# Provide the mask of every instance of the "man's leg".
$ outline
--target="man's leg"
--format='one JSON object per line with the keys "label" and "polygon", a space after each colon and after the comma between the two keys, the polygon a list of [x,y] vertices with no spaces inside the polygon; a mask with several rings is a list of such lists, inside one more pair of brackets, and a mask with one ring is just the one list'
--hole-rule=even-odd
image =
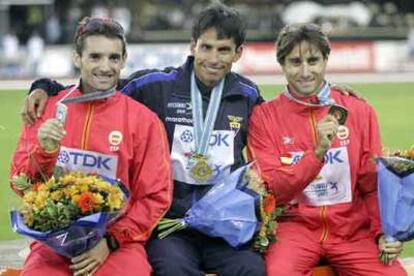
{"label": "man's leg", "polygon": [[26,276],[41,276],[48,275],[65,276],[69,276],[73,274],[69,267],[70,263],[69,259],[57,254],[53,250],[42,244],[38,242],[33,242],[30,246],[31,250],[25,262],[23,270],[21,275]]}
{"label": "man's leg", "polygon": [[201,276],[205,273],[200,269],[201,265],[201,259],[198,248],[202,246],[201,243],[197,243],[196,234],[190,230],[184,230],[173,234],[163,239],[159,239],[154,237],[147,242],[147,252],[149,261],[154,271],[154,276],[165,276],[169,275],[174,276],[180,275],[181,276]]}
{"label": "man's leg", "polygon": [[265,276],[265,268],[264,261],[261,256],[261,255],[253,251],[248,247],[237,249],[230,246],[227,242],[222,239],[217,238],[213,238],[203,235],[203,243],[202,254],[204,269],[208,272],[215,273],[221,276],[252,276],[250,275],[259,276]]}
{"label": "man's leg", "polygon": [[93,275],[100,276],[112,275],[131,276],[139,275],[146,276],[150,276],[152,271],[151,267],[148,261],[144,246],[139,243],[130,243],[123,246],[114,252],[109,255],[102,266]]}
{"label": "man's leg", "polygon": [[336,272],[340,275],[368,275],[372,276],[381,275],[398,276],[407,275],[404,269],[398,261],[394,261],[390,266],[382,264],[378,259],[379,253],[378,247],[373,238],[367,238],[351,242],[345,241],[340,243],[330,244],[326,244],[324,247],[326,251],[326,257],[329,263],[334,267]]}
{"label": "man's leg", "polygon": [[318,234],[309,230],[300,224],[289,222],[283,222],[278,225],[276,237],[277,237],[277,241],[271,245],[265,255],[266,269],[267,275],[312,275],[312,268],[316,266],[319,263],[322,253],[319,242],[319,238]]}

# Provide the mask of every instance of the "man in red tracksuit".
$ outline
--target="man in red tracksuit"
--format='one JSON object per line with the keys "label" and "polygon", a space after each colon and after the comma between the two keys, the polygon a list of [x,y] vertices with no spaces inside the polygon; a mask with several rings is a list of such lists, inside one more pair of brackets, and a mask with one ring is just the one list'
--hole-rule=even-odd
{"label": "man in red tracksuit", "polygon": [[[378,257],[382,248],[393,260],[401,251],[401,242],[385,243],[382,236],[378,210],[375,163],[373,158],[380,154],[381,146],[377,119],[373,108],[363,101],[354,97],[348,97],[331,88],[325,78],[325,70],[330,50],[329,41],[317,25],[309,24],[285,26],[279,35],[277,42],[277,58],[288,82],[285,92],[274,100],[256,107],[251,117],[248,142],[249,157],[254,160],[270,191],[274,193],[279,203],[285,204],[287,216],[281,219],[277,231],[278,242],[272,244],[265,256],[267,275],[311,275],[311,271],[323,258],[330,263],[339,275],[406,275],[399,262],[395,261],[388,265],[381,263]],[[335,117],[328,114],[329,106],[334,103],[348,109],[348,117],[344,125],[340,125]]]}
{"label": "man in red tracksuit", "polygon": [[[13,159],[11,177],[24,173],[32,179],[40,179],[51,176],[55,166],[71,171],[95,172],[113,178],[119,178],[129,190],[130,198],[126,209],[118,219],[108,227],[105,237],[95,247],[84,253],[71,259],[63,257],[41,243],[35,242],[31,245],[31,251],[24,265],[23,275],[124,275],[150,275],[152,270],[148,262],[144,246],[154,227],[170,206],[172,199],[172,178],[168,143],[164,127],[156,115],[144,106],[114,89],[126,59],[126,45],[122,27],[112,19],[87,18],[79,24],[76,36],[76,49],[74,61],[81,72],[81,80],[78,88],[73,87],[50,99],[43,115],[35,124],[24,128]],[[62,99],[83,98],[82,102],[67,104],[68,111],[65,125],[55,118],[57,105]],[[12,188],[19,192],[12,182]]]}

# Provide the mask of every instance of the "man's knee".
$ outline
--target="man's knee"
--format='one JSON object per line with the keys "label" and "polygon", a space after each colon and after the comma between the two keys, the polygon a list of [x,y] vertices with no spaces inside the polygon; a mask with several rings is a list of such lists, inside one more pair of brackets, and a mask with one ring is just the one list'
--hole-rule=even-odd
{"label": "man's knee", "polygon": [[279,266],[278,264],[274,263],[266,263],[266,269],[267,275],[296,275],[293,273],[297,273],[293,267],[292,266],[283,264],[284,265]]}
{"label": "man's knee", "polygon": [[267,275],[301,275],[309,273],[311,270],[311,265],[308,266],[303,264],[299,265],[298,263],[291,259],[278,257],[279,258],[269,258],[268,255],[265,259],[265,264]]}
{"label": "man's knee", "polygon": [[229,269],[230,273],[226,273],[226,275],[242,275],[246,276],[251,275],[263,276],[266,275],[265,263],[263,259],[260,255],[253,252],[245,252],[245,254],[240,255],[236,261],[229,264]]}
{"label": "man's knee", "polygon": [[258,261],[249,263],[243,262],[241,272],[242,273],[238,275],[256,275],[261,276],[259,275],[265,276],[266,274],[265,264],[264,264],[263,260]]}
{"label": "man's knee", "polygon": [[185,250],[178,246],[174,247],[174,249],[170,246],[163,246],[166,244],[160,243],[153,243],[147,248],[148,258],[150,263],[156,276],[165,276],[169,275],[173,276],[180,275],[195,275],[199,274],[202,275],[202,272],[199,268],[199,262],[197,259],[197,257],[192,254],[186,254]]}
{"label": "man's knee", "polygon": [[201,275],[204,273],[196,267],[190,263],[177,259],[172,258],[168,258],[160,259],[160,258],[155,261],[151,263],[154,272],[154,276],[166,276],[189,275]]}

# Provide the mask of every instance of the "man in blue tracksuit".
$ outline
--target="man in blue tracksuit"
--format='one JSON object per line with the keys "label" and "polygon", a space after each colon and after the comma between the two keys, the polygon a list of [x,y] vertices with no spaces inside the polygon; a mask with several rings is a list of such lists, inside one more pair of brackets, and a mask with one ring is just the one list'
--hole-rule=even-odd
{"label": "man in blue tracksuit", "polygon": [[[166,216],[168,218],[182,218],[190,207],[208,191],[219,172],[232,171],[245,163],[242,153],[246,143],[248,120],[254,106],[263,101],[256,85],[247,79],[231,71],[232,64],[240,58],[245,37],[245,27],[236,11],[220,3],[203,10],[196,19],[192,32],[191,49],[192,54],[181,67],[161,70],[145,70],[137,72],[119,85],[123,92],[144,104],[156,113],[163,122],[167,130],[171,151],[171,157],[174,174],[174,191],[173,204]],[[263,260],[260,255],[250,250],[248,246],[237,249],[233,248],[220,238],[212,238],[190,228],[175,233],[161,240],[154,236],[147,244],[148,257],[156,275],[204,275],[204,271],[214,272],[221,276],[246,275],[265,275]],[[43,79],[35,82],[32,86],[32,90],[37,89],[28,99],[32,103],[26,103],[26,106],[34,106],[35,100],[42,108],[45,89],[52,95],[62,89],[61,85],[53,81]],[[200,127],[199,118],[216,118],[209,121]],[[203,130],[209,135],[196,137],[196,131]],[[206,145],[204,149],[198,146],[204,138]],[[198,111],[203,115],[198,117],[194,114]],[[201,162],[198,156],[202,156],[205,163]],[[197,171],[199,164],[203,168]]]}
{"label": "man in blue tracksuit", "polygon": [[[193,202],[201,197],[211,186],[195,185],[196,181],[192,179],[187,169],[187,161],[194,138],[192,133],[193,125],[190,86],[191,73],[193,69],[195,60],[194,56],[189,56],[185,64],[177,68],[167,68],[161,71],[157,70],[139,71],[125,81],[122,91],[144,104],[156,113],[163,122],[167,130],[171,151],[171,157],[174,168],[175,185],[174,190],[174,202],[166,217],[173,218],[182,218]],[[231,72],[225,75],[225,84],[214,129],[209,141],[211,158],[214,164],[213,171],[217,172],[219,169],[226,168],[233,170],[239,167],[245,163],[242,153],[246,140],[248,118],[254,106],[263,101],[256,85],[247,79],[235,73]],[[202,95],[203,103],[203,112],[206,113],[209,104],[211,88],[205,85],[196,76],[196,81]]]}

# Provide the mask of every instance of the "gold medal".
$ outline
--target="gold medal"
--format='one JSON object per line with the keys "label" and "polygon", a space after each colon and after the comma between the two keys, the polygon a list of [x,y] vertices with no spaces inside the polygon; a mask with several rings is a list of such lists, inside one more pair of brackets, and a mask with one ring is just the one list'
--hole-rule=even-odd
{"label": "gold medal", "polygon": [[211,176],[213,172],[213,171],[210,165],[208,164],[206,156],[199,154],[194,154],[192,157],[196,163],[192,169],[191,168],[191,172],[192,178],[199,182],[206,182]]}

